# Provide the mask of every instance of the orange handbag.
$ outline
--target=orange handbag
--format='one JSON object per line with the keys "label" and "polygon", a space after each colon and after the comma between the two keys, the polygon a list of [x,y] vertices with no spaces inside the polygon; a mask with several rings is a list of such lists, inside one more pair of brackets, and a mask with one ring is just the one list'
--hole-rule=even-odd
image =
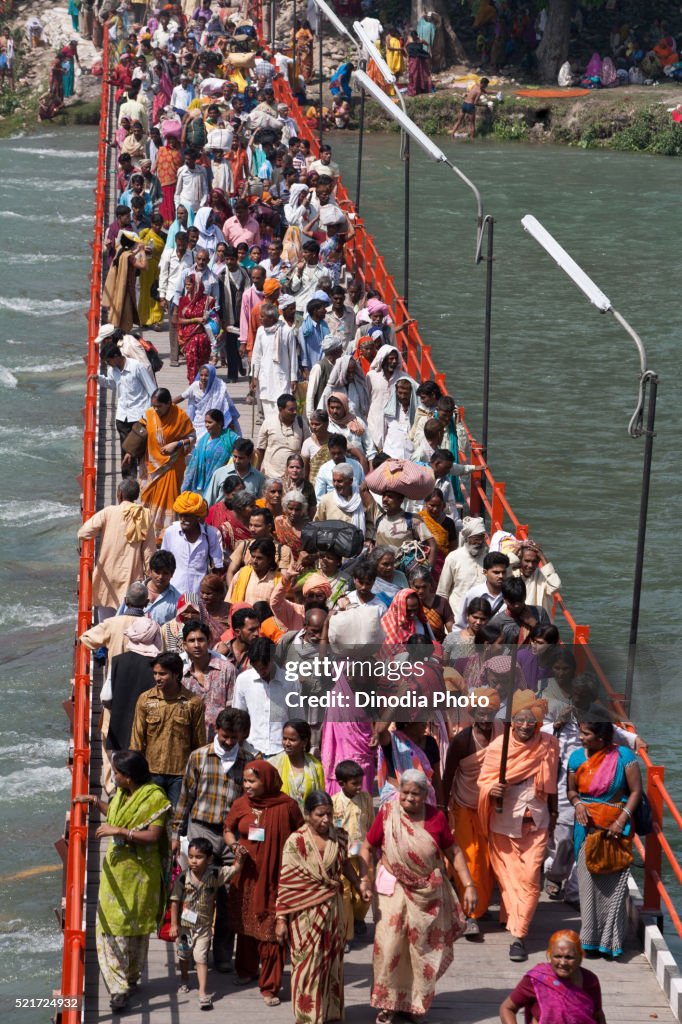
{"label": "orange handbag", "polygon": [[620,836],[610,837],[605,829],[596,829],[588,834],[585,841],[585,864],[591,874],[604,875],[619,872],[630,866],[633,860],[632,845],[632,837]]}

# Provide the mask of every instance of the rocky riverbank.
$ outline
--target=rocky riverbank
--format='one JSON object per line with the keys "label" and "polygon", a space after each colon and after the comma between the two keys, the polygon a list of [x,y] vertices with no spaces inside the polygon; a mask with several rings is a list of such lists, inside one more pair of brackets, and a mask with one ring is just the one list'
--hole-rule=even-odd
{"label": "rocky riverbank", "polygon": [[[64,109],[51,124],[57,126],[71,124],[95,124],[99,122],[100,110],[101,78],[91,75],[90,69],[102,57],[92,44],[73,31],[66,3],[55,4],[45,0],[25,0],[14,4],[9,23],[16,40],[17,50],[14,93],[7,89],[0,94],[0,138],[34,130],[40,124],[37,113],[40,96],[47,91],[50,67],[56,51],[74,38],[78,41],[79,58],[82,65],[82,73],[76,75],[74,96],[66,100]],[[42,46],[34,50],[29,49],[24,26],[29,17],[38,17],[44,27]]]}

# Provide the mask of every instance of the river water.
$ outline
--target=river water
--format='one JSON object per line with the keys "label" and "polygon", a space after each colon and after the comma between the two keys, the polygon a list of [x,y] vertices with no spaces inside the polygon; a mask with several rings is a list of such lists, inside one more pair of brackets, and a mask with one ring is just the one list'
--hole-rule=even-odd
{"label": "river water", "polygon": [[[447,153],[476,181],[496,222],[492,377],[489,461],[497,478],[506,480],[512,506],[556,565],[570,609],[615,659],[627,639],[643,443],[629,439],[625,429],[635,401],[638,363],[631,342],[611,318],[600,317],[520,227],[520,217],[531,211],[572,252],[642,335],[661,381],[640,638],[648,644],[635,693],[634,718],[651,743],[651,753],[667,765],[669,787],[680,797],[682,774],[675,764],[677,731],[682,711],[673,646],[677,574],[670,534],[682,496],[677,446],[681,423],[674,234],[677,213],[679,164],[669,159],[556,148],[444,143]],[[67,722],[60,705],[68,695],[75,613],[75,586],[83,376],[97,134],[91,129],[75,128],[0,142],[1,283],[0,291],[0,513],[5,551],[1,566],[3,703],[0,725],[0,801],[4,838],[0,851],[0,996],[48,996],[58,984],[61,943],[52,912],[60,896],[60,873],[47,871],[17,880],[8,876],[58,863],[52,844],[61,834],[69,789]],[[473,266],[475,223],[473,198],[450,171],[415,153],[412,174],[412,263],[410,308],[475,433],[479,435],[485,268]],[[397,136],[369,136],[363,166],[363,214],[397,280],[401,280],[402,208]],[[353,195],[355,138],[336,134],[331,141]],[[21,1010],[17,1020],[45,1020],[46,1013]]]}
{"label": "river water", "polygon": [[60,703],[68,696],[75,619],[77,559],[75,537],[79,517],[77,476],[80,471],[85,350],[97,138],[94,129],[73,128],[1,142],[0,231],[0,472],[0,522],[3,533],[3,555],[0,570],[3,702],[0,724],[0,814],[4,839],[0,847],[0,996],[7,1019],[46,1021],[53,1011],[11,1009],[17,996],[48,997],[59,982],[61,937],[51,908],[60,906],[61,872],[40,872],[23,880],[7,880],[10,875],[59,863],[52,843],[60,837],[68,804],[70,774],[65,765],[68,749],[68,724]]}

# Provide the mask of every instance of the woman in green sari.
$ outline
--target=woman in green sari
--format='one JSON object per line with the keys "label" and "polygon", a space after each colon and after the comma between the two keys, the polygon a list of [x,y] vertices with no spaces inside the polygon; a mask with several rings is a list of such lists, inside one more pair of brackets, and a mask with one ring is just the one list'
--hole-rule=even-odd
{"label": "woman in green sari", "polygon": [[150,782],[150,773],[146,759],[138,751],[120,751],[111,756],[117,792],[108,805],[92,795],[77,796],[74,801],[96,805],[106,817],[106,822],[97,828],[97,838],[111,837],[112,841],[106,854],[101,872],[96,927],[96,945],[100,969],[110,994],[112,1010],[123,1010],[146,965],[150,933],[156,932],[164,911],[166,891],[163,866],[168,850],[166,819],[171,805],[164,791]]}

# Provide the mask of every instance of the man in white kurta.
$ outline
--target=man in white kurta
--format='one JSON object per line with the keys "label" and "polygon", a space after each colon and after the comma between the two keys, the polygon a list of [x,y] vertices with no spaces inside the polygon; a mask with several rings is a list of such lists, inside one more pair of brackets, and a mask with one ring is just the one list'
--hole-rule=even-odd
{"label": "man in white kurta", "polygon": [[561,580],[551,562],[546,560],[542,551],[532,542],[526,543],[522,542],[517,553],[519,564],[513,571],[513,575],[522,578],[526,587],[526,603],[536,606],[541,607],[553,618],[553,595],[561,588]]}
{"label": "man in white kurta", "polygon": [[446,555],[436,594],[448,600],[456,619],[459,613],[462,603],[468,590],[476,584],[484,581],[483,562],[487,550],[485,542],[485,526],[482,518],[465,517],[460,535],[460,547]]}
{"label": "man in white kurta", "polygon": [[252,357],[251,380],[252,393],[257,386],[265,417],[272,416],[277,412],[277,400],[280,395],[295,392],[298,373],[298,358],[295,332],[282,320],[278,320],[278,309],[273,303],[263,302],[260,312],[262,324],[256,332]]}

